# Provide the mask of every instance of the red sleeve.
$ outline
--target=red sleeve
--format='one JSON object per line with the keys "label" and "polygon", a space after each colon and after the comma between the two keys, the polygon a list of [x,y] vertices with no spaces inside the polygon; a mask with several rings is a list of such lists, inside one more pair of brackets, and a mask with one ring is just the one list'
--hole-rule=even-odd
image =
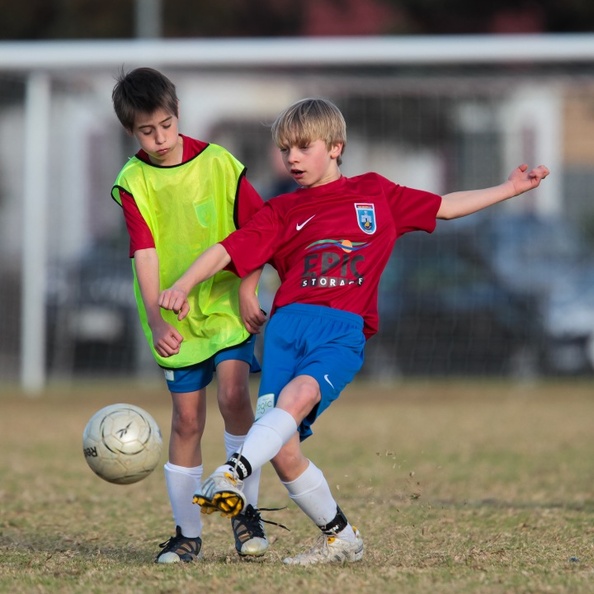
{"label": "red sleeve", "polygon": [[[234,209],[234,222],[236,229],[242,228],[252,217],[252,216],[262,208],[264,202],[256,190],[243,174],[240,178]],[[239,273],[232,260],[224,269],[240,276],[245,276],[247,272],[243,275]]]}
{"label": "red sleeve", "polygon": [[270,207],[270,203],[266,203],[262,209],[242,228],[232,233],[221,242],[231,257],[231,262],[226,268],[239,276],[243,277],[262,266],[274,255],[276,248],[278,221],[275,211]]}
{"label": "red sleeve", "polygon": [[262,208],[264,202],[258,193],[243,174],[240,179],[235,209],[235,224],[237,228],[243,227],[252,217],[252,216]]}
{"label": "red sleeve", "polygon": [[413,189],[395,184],[384,178],[378,176],[385,187],[396,227],[397,237],[411,231],[425,231],[430,233],[434,231],[436,224],[436,216],[441,204],[441,196],[428,191]]}
{"label": "red sleeve", "polygon": [[130,241],[129,256],[133,258],[135,251],[141,249],[154,248],[155,244],[154,239],[150,230],[139,210],[132,195],[119,188],[120,197]]}

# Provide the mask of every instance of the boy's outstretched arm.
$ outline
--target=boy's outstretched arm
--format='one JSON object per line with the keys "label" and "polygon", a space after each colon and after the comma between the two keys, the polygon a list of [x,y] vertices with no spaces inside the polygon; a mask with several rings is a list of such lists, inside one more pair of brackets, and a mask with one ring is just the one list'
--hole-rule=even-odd
{"label": "boy's outstretched arm", "polygon": [[497,186],[475,190],[454,192],[442,196],[442,202],[437,214],[437,219],[454,219],[468,215],[538,187],[542,179],[549,175],[548,167],[541,165],[529,171],[527,164],[523,164],[513,170],[505,182]]}
{"label": "boy's outstretched arm", "polygon": [[206,250],[199,256],[182,276],[174,283],[172,287],[161,292],[158,301],[160,307],[178,313],[178,319],[181,320],[186,317],[190,309],[188,304],[187,297],[193,287],[211,277],[226,266],[231,260],[227,251],[219,242]]}

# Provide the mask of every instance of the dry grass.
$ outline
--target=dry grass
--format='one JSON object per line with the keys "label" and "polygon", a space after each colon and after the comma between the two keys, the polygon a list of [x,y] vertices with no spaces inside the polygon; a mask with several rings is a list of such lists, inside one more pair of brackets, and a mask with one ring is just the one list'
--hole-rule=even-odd
{"label": "dry grass", "polygon": [[[81,452],[81,432],[92,412],[107,404],[120,401],[141,405],[154,415],[168,439],[170,402],[161,386],[95,384],[55,387],[42,397],[33,400],[5,387],[0,396],[0,592],[73,593],[275,592],[412,593],[558,593],[591,591],[594,574],[594,504],[593,489],[594,395],[588,381],[529,383],[450,381],[409,381],[389,386],[356,383],[315,425],[315,435],[303,445],[307,453],[323,469],[345,513],[360,528],[367,547],[363,562],[344,567],[295,568],[282,566],[281,558],[302,548],[317,536],[316,528],[290,503],[269,466],[263,470],[261,507],[288,506],[269,517],[290,527],[290,533],[272,526],[267,529],[273,544],[264,561],[244,562],[235,555],[228,519],[205,517],[203,562],[164,568],[151,563],[160,543],[171,534],[172,522],[161,471],[133,486],[114,486],[99,480],[87,467]],[[206,473],[223,459],[220,416],[211,406],[205,446]]]}

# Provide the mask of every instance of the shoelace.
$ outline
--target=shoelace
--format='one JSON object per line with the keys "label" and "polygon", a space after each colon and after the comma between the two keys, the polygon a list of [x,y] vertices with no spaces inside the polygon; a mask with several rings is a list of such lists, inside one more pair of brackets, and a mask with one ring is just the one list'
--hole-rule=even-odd
{"label": "shoelace", "polygon": [[[278,508],[256,508],[252,506],[248,506],[244,513],[247,520],[260,521],[267,524],[278,526],[290,532],[289,528],[282,524],[262,518],[260,514],[261,511],[280,511],[287,508],[286,507]],[[242,485],[243,481],[239,477],[237,470],[238,462],[236,461],[233,467],[234,476],[234,480],[238,481],[240,486]],[[237,453],[238,457],[241,456],[243,449],[243,443],[242,445]]]}
{"label": "shoelace", "polygon": [[[282,524],[262,518],[260,512],[263,511],[280,511],[287,508],[286,507],[278,508],[256,508],[252,506],[248,506],[244,513],[247,520],[250,520],[278,526],[290,532],[289,528]],[[238,481],[239,485],[241,486],[243,482],[239,477],[237,470],[238,462],[236,461],[233,467],[234,476],[234,480]],[[241,456],[243,449],[243,443],[242,445],[237,453],[238,457]]]}
{"label": "shoelace", "polygon": [[186,552],[193,552],[194,548],[193,544],[190,544],[189,540],[197,540],[195,539],[189,539],[181,535],[176,534],[176,535],[171,537],[166,541],[157,545],[162,549],[172,549],[176,546],[180,544],[184,541],[186,541],[182,543],[184,544],[188,543],[192,550]]}
{"label": "shoelace", "polygon": [[244,514],[247,520],[258,521],[268,524],[278,526],[290,532],[290,529],[283,524],[262,518],[260,512],[262,511],[269,512],[280,511],[286,509],[286,507],[278,508],[255,508],[249,505]]}
{"label": "shoelace", "polygon": [[175,536],[171,537],[168,540],[161,543],[158,546],[162,549],[168,548],[170,544],[171,544],[179,538]]}

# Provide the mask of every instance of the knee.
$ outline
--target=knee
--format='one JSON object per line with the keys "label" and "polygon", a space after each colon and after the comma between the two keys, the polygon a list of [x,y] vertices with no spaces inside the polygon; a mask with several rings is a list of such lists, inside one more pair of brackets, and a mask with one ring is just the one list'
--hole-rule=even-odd
{"label": "knee", "polygon": [[219,389],[218,396],[219,409],[223,417],[239,412],[243,413],[246,410],[252,411],[252,405],[248,386],[234,385]]}
{"label": "knee", "polygon": [[201,438],[204,432],[205,424],[205,419],[200,417],[197,412],[193,412],[177,413],[173,415],[172,422],[172,431],[180,437],[185,439],[196,438],[196,437]]}
{"label": "knee", "polygon": [[312,408],[320,402],[321,398],[321,393],[317,382],[313,381],[308,381],[310,382],[305,382],[300,385],[299,395],[299,399],[306,405],[310,408]]}
{"label": "knee", "polygon": [[297,419],[303,420],[314,408],[321,401],[321,395],[319,387],[317,383],[313,378],[302,376],[288,384],[280,393],[277,405],[291,414]]}

